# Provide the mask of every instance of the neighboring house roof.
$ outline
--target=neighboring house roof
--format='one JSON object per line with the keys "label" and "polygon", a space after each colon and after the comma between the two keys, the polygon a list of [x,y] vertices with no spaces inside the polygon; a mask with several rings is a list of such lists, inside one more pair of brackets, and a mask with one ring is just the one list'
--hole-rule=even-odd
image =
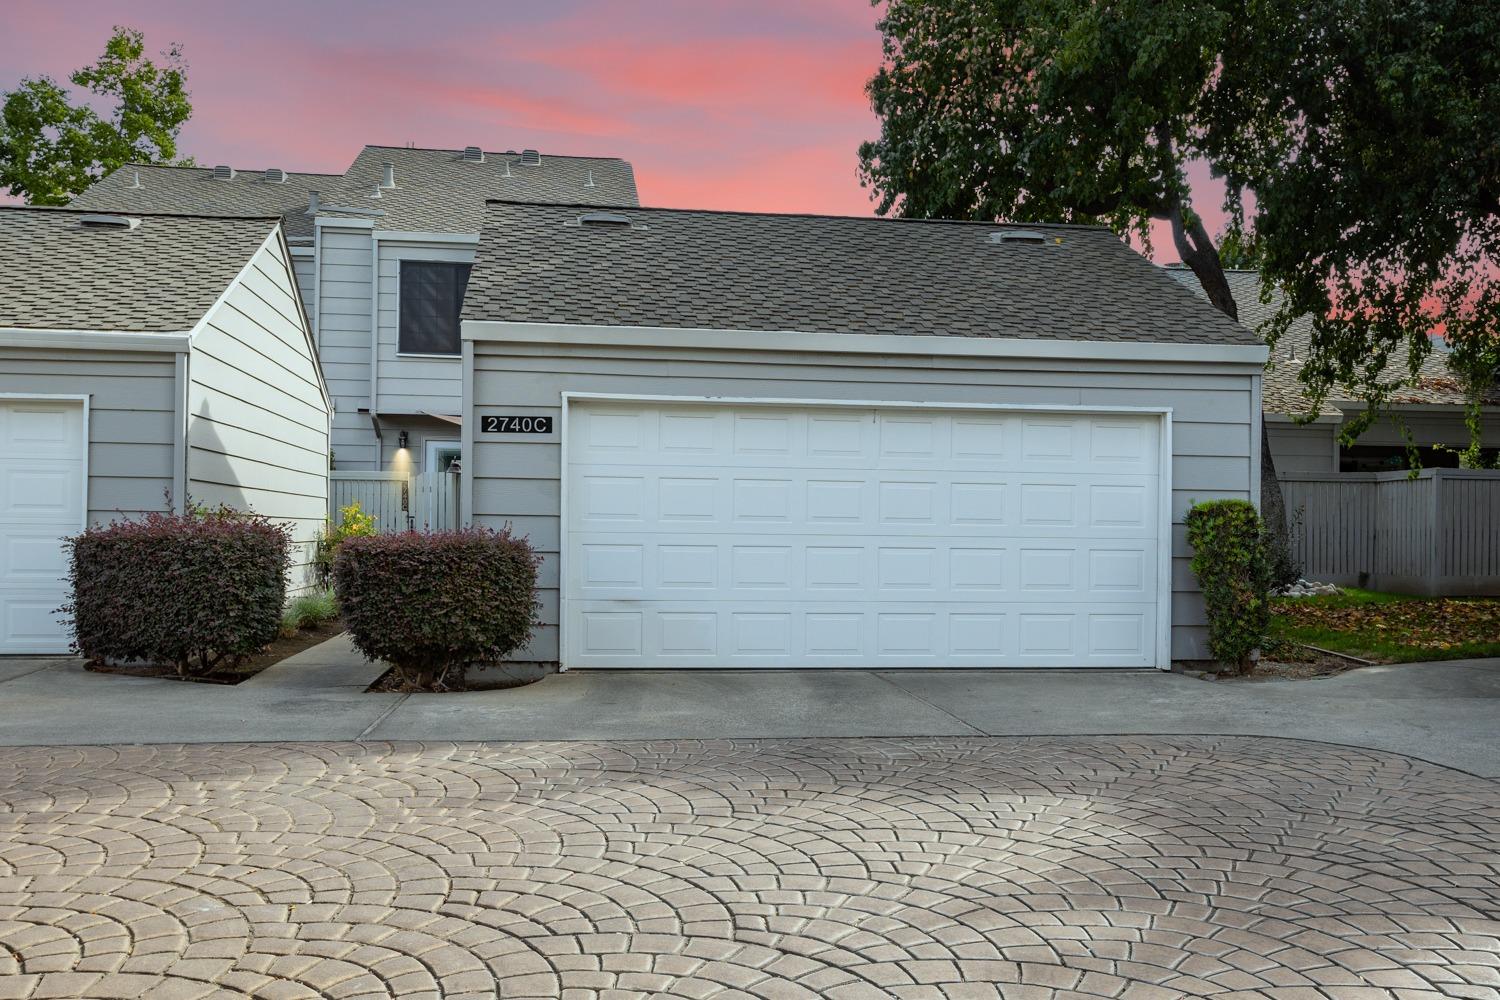
{"label": "neighboring house roof", "polygon": [[[285,173],[285,181],[270,181],[265,170],[236,170],[230,179],[218,179],[213,169],[126,164],[109,174],[73,199],[69,207],[106,211],[281,215],[289,239],[312,237],[314,216],[309,214],[310,192],[318,192],[322,215],[340,217],[338,207],[368,210],[357,217],[371,218],[378,229],[475,234],[481,229],[486,199],[499,198],[621,206],[638,204],[632,165],[621,159],[543,155],[531,166],[517,152],[485,153],[483,163],[466,160],[462,151],[366,145],[343,174]],[[384,177],[384,163],[393,163],[396,187],[372,196]]]}
{"label": "neighboring house roof", "polygon": [[267,181],[265,170],[237,170],[230,180],[215,179],[213,168],[126,164],[107,175],[71,200],[68,208],[111,212],[188,214],[218,216],[233,215],[282,217],[288,238],[313,236],[313,217],[306,214],[311,190],[327,189],[340,180],[339,174],[286,173],[284,182]]}
{"label": "neighboring house roof", "polygon": [[277,227],[277,218],[140,215],[136,228],[84,225],[87,213],[67,208],[0,207],[0,327],[76,331],[186,332],[204,316]]}
{"label": "neighboring house roof", "polygon": [[[485,153],[483,163],[465,160],[461,151],[365,146],[343,177],[345,195],[340,193],[338,205],[361,205],[382,210],[387,214],[375,222],[378,229],[408,231],[478,233],[483,228],[486,200],[497,199],[533,202],[586,203],[603,206],[634,206],[639,203],[631,164],[618,158],[573,157],[542,154],[537,165],[526,165],[518,153]],[[393,163],[396,188],[383,190],[379,199],[369,197],[383,178],[384,163]]]}
{"label": "neighboring house roof", "polygon": [[[593,207],[492,202],[465,298],[464,319],[592,325],[874,334],[1254,345],[1255,335],[1189,294],[1104,227],[1015,225],[630,208],[609,212],[629,224],[580,224]],[[1041,241],[994,242],[1004,232],[1040,235]]]}
{"label": "neighboring house roof", "polygon": [[[1312,318],[1304,315],[1293,322],[1282,336],[1268,361],[1263,382],[1263,410],[1299,416],[1308,412],[1312,403],[1298,375],[1311,350]],[[1390,398],[1395,404],[1441,405],[1462,405],[1465,401],[1461,386],[1449,368],[1446,356],[1436,348],[1425,357],[1415,381],[1408,374],[1409,350],[1402,344],[1393,351],[1386,368],[1387,381],[1395,386]],[[1269,302],[1261,302],[1261,283],[1258,271],[1229,269],[1225,275],[1242,323],[1255,331],[1275,315],[1280,305],[1280,294],[1273,289]],[[1365,404],[1359,393],[1347,388],[1332,393],[1319,412],[1327,416],[1341,413],[1335,402]],[[1163,269],[1185,287],[1207,301],[1196,275],[1181,265]]]}

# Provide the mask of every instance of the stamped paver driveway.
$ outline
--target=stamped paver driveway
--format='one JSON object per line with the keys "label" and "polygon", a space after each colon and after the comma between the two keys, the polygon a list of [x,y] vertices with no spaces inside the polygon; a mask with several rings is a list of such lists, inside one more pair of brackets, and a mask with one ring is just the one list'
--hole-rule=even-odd
{"label": "stamped paver driveway", "polygon": [[1251,738],[892,739],[888,740],[454,744],[266,744],[0,750],[0,997],[271,997],[911,997],[1333,998],[1500,997],[1500,795],[1494,782],[1396,756],[1316,744]]}

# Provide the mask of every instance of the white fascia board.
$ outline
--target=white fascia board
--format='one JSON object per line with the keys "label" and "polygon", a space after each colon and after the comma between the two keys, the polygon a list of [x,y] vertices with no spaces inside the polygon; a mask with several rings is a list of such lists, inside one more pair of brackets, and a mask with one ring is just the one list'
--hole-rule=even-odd
{"label": "white fascia board", "polygon": [[375,230],[373,234],[376,239],[386,242],[454,244],[469,246],[477,246],[480,239],[479,234],[461,233],[444,233],[409,231]]}
{"label": "white fascia board", "polygon": [[860,354],[1162,362],[1237,363],[1263,368],[1268,352],[1264,345],[1235,345],[1119,342],[970,337],[906,336],[778,331],[731,330],[556,324],[466,320],[462,324],[463,340],[547,344],[703,348],[725,350],[803,351]]}
{"label": "white fascia board", "polygon": [[191,331],[167,332],[51,329],[37,328],[0,328],[0,347],[145,351],[186,352],[190,345]]}
{"label": "white fascia board", "polygon": [[322,228],[343,229],[355,229],[374,230],[374,220],[366,219],[350,217],[318,216],[314,218],[315,231]]}
{"label": "white fascia board", "polygon": [[1311,420],[1299,420],[1296,415],[1276,411],[1266,410],[1263,413],[1263,419],[1268,422],[1290,424],[1337,424],[1342,423],[1343,417],[1339,414],[1321,414]]}

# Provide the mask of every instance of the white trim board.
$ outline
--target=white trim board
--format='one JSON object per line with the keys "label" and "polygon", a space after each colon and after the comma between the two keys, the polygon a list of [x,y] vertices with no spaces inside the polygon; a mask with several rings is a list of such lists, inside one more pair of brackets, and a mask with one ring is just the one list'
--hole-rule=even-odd
{"label": "white trim board", "polygon": [[140,351],[186,352],[190,345],[190,331],[159,332],[96,330],[13,328],[0,328],[0,347]]}
{"label": "white trim board", "polygon": [[1166,362],[1238,363],[1263,368],[1268,352],[1264,345],[1227,345],[972,337],[906,336],[785,331],[729,330],[503,322],[465,319],[460,326],[462,340],[544,344],[674,347],[730,350],[826,351],[835,353],[866,354]]}
{"label": "white trim board", "polygon": [[[980,404],[882,400],[878,401],[763,397],[729,397],[573,392],[562,392],[558,431],[560,447],[558,577],[558,634],[560,670],[569,670],[567,595],[569,427],[569,413],[574,403],[619,402],[701,405],[876,409],[1083,414],[1127,414],[1158,417],[1161,422],[1158,462],[1157,563],[1157,607],[1154,667],[1161,670],[1171,670],[1173,451],[1171,406]],[[465,448],[472,446],[472,421],[465,421]],[[464,475],[465,484],[472,482],[473,475]]]}

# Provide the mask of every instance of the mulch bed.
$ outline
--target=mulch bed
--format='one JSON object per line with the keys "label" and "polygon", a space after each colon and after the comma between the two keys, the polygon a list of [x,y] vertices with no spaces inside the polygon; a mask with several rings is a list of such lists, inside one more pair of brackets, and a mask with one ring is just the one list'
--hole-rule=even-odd
{"label": "mulch bed", "polygon": [[[473,691],[500,690],[524,686],[537,682],[550,674],[552,670],[508,665],[471,668],[465,677],[450,681],[438,690],[424,693],[453,693]],[[404,683],[394,668],[390,668],[367,688],[366,692],[393,693],[423,693],[422,689]]]}
{"label": "mulch bed", "polygon": [[204,675],[180,677],[175,665],[150,663],[110,664],[89,663],[84,668],[93,672],[130,676],[158,678],[199,683],[230,685],[238,684],[280,661],[336,636],[345,631],[342,622],[336,619],[317,626],[303,629],[291,637],[277,639],[264,651],[233,666],[222,666]]}

